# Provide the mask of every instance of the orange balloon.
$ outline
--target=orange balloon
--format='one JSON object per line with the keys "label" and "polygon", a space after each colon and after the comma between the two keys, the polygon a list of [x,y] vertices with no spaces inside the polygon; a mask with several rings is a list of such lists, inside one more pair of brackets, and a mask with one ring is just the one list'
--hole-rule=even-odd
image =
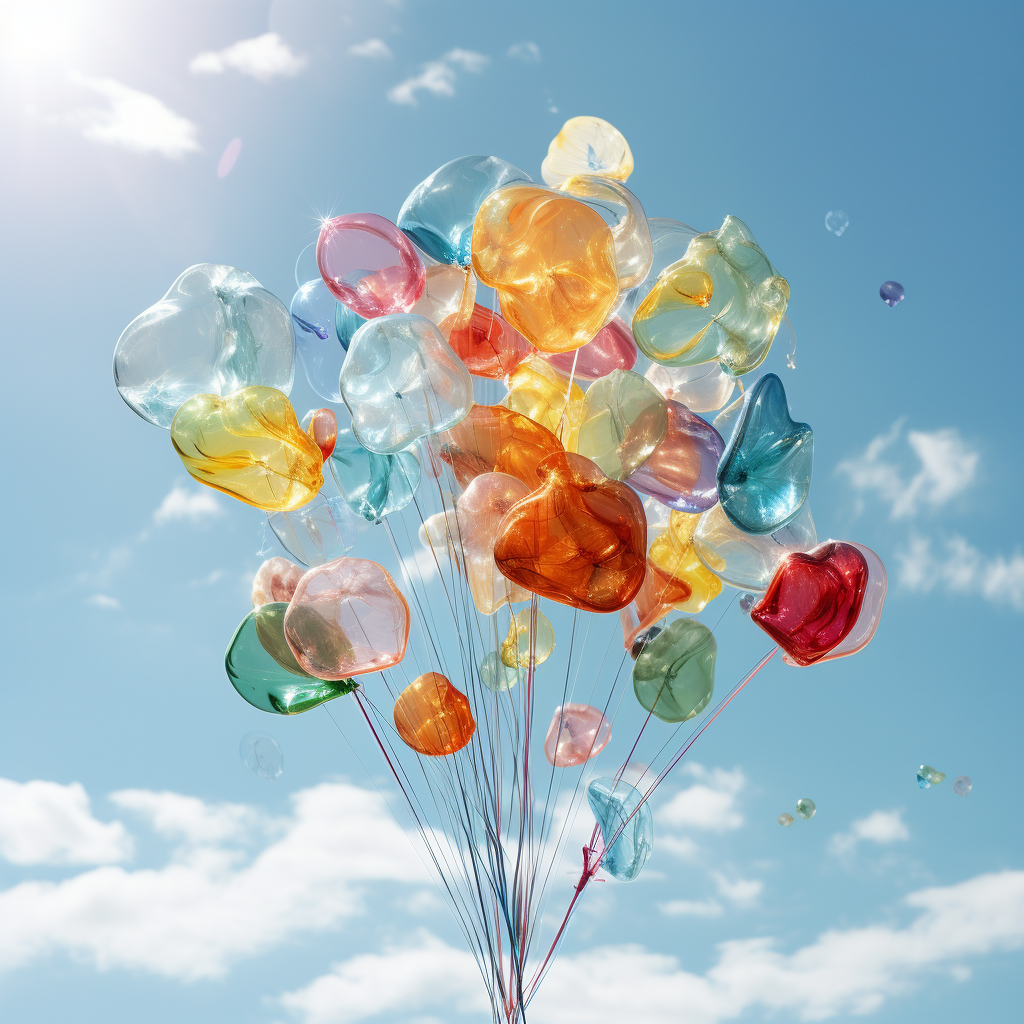
{"label": "orange balloon", "polygon": [[474,223],[472,242],[472,263],[479,280],[498,291],[503,318],[542,351],[569,352],[589,342],[608,321],[619,294],[619,279],[614,241],[611,230],[600,215],[582,202],[540,186],[518,183],[495,189],[481,204]]}
{"label": "orange balloon", "polygon": [[692,598],[692,588],[688,582],[674,577],[649,558],[644,582],[636,596],[630,614],[623,619],[623,637],[626,650],[630,649],[637,636],[661,620],[673,610],[684,610]]}
{"label": "orange balloon", "polygon": [[467,697],[454,687],[446,677],[440,673],[428,672],[415,679],[400,695],[394,706],[394,719],[396,728],[403,741],[418,753],[430,756],[441,756],[454,753],[468,744],[476,727]]}
{"label": "orange balloon", "polygon": [[460,486],[467,487],[479,474],[494,472],[504,473],[514,476],[533,490],[539,485],[538,467],[547,456],[564,451],[562,445],[550,431],[524,415],[501,406],[473,405],[468,416],[453,428],[427,438],[433,454],[451,466]]}
{"label": "orange balloon", "polygon": [[560,453],[545,458],[538,468],[544,482],[509,511],[500,524],[494,550],[496,564],[504,576],[528,590],[561,603],[586,610],[608,612],[619,610],[634,600],[644,581],[646,569],[647,522],[643,507],[635,492],[627,484],[607,479],[593,462],[579,455]]}
{"label": "orange balloon", "polygon": [[472,375],[500,380],[512,372],[526,356],[534,351],[528,340],[508,324],[501,316],[476,303],[469,322],[456,325],[450,332],[449,343]]}

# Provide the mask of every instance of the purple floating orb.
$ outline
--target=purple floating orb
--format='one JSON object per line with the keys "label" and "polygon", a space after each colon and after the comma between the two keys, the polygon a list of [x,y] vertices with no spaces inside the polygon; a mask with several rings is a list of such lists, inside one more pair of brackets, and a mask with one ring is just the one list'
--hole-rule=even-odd
{"label": "purple floating orb", "polygon": [[669,425],[665,439],[652,454],[627,480],[637,490],[676,510],[691,513],[704,512],[718,502],[716,473],[725,442],[716,429],[679,402],[666,400]]}
{"label": "purple floating orb", "polygon": [[897,282],[889,280],[883,283],[880,288],[880,295],[884,302],[890,307],[894,307],[905,298],[903,286]]}

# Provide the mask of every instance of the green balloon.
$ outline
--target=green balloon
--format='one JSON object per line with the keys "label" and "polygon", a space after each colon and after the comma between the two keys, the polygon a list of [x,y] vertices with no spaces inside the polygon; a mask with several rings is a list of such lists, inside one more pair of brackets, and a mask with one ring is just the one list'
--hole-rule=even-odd
{"label": "green balloon", "polygon": [[633,668],[634,691],[641,706],[663,721],[674,723],[682,722],[700,713],[707,705],[713,693],[717,642],[708,627],[692,619],[682,618],[673,622],[643,648]]}
{"label": "green balloon", "polygon": [[228,677],[239,694],[254,707],[267,712],[288,715],[304,712],[338,696],[352,692],[358,685],[352,680],[321,680],[306,673],[296,660],[284,636],[283,623],[288,604],[277,601],[252,610],[238,627],[226,651],[225,666]]}

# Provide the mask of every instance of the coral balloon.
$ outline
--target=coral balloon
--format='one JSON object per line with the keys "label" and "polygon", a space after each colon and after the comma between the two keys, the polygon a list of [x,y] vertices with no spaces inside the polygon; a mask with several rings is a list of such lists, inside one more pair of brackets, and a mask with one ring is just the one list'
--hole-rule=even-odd
{"label": "coral balloon", "polygon": [[529,592],[513,584],[500,573],[494,561],[494,545],[501,520],[512,507],[530,493],[531,488],[515,477],[504,473],[485,473],[475,478],[458,499],[456,506],[458,528],[455,535],[461,543],[464,556],[464,567],[474,604],[481,614],[490,615],[506,604],[529,600]]}
{"label": "coral balloon", "polygon": [[476,725],[467,699],[442,673],[428,672],[418,677],[402,691],[394,706],[394,722],[400,737],[409,747],[421,754],[429,756],[443,756],[452,754],[466,746],[472,738]]}
{"label": "coral balloon", "polygon": [[574,607],[599,612],[615,611],[630,603],[642,585],[646,569],[646,518],[640,501],[627,485],[607,479],[595,464],[578,455],[558,454],[547,457],[538,468],[543,483],[531,494],[511,509],[500,525],[494,552],[498,568],[508,579],[537,594]]}
{"label": "coral balloon", "polygon": [[628,483],[636,489],[681,512],[693,513],[706,511],[718,501],[717,471],[725,443],[716,429],[677,401],[667,401],[668,430],[665,438],[644,462],[628,478]]}
{"label": "coral balloon", "polygon": [[385,218],[374,213],[342,215],[322,223],[316,246],[317,264],[324,282],[337,299],[359,315],[367,319],[409,311],[424,292],[425,285],[425,268],[411,241],[399,228]]}
{"label": "coral balloon", "polygon": [[267,513],[268,524],[283,547],[297,560],[307,566],[319,565],[342,556],[354,546],[358,523],[342,497],[327,497],[321,492],[309,503],[296,511]]}
{"label": "coral balloon", "polygon": [[553,767],[575,767],[598,755],[611,739],[611,726],[600,710],[586,704],[568,703],[555,709],[544,743],[545,757]]}
{"label": "coral balloon", "polygon": [[762,599],[751,609],[750,616],[783,650],[791,662],[801,666],[808,666],[821,660],[838,646],[854,631],[868,584],[869,566],[864,554],[854,546],[843,542],[827,541],[809,552],[790,554],[780,565]]}
{"label": "coral balloon", "polygon": [[465,156],[446,163],[413,189],[405,201],[398,216],[398,226],[429,256],[441,263],[468,266],[471,261],[472,234],[475,217],[483,200],[497,188],[515,181],[531,182],[529,175],[503,160],[493,156]]}
{"label": "coral balloon", "polygon": [[540,479],[538,468],[544,459],[563,450],[558,438],[547,429],[525,415],[500,406],[474,405],[467,417],[453,428],[429,438],[431,452],[451,466],[459,485],[466,488],[479,474],[495,472],[512,475],[532,489],[536,487]]}
{"label": "coral balloon", "polygon": [[370,560],[342,557],[308,571],[301,579],[290,602],[284,625],[285,635],[299,663],[305,671],[322,679],[339,679],[388,668],[402,660],[407,646],[410,623],[408,604],[389,574],[382,566]]}
{"label": "coral balloon", "polygon": [[703,624],[687,618],[681,618],[672,622],[657,636],[646,645],[634,664],[633,673],[634,691],[641,706],[656,717],[670,723],[683,722],[700,713],[707,705],[713,693],[717,644],[711,631]]}
{"label": "coral balloon", "polygon": [[508,324],[501,316],[482,306],[475,304],[469,323],[461,322],[454,326],[449,337],[449,343],[472,375],[500,380],[512,373],[522,360],[536,351],[526,338]]}
{"label": "coral balloon", "polygon": [[352,415],[352,432],[367,450],[379,454],[395,454],[422,437],[449,429],[465,417],[473,403],[473,385],[468,371],[446,342],[438,327],[424,317],[404,314],[370,320],[358,330],[352,340],[340,380],[343,398]]}
{"label": "coral balloon", "polygon": [[300,424],[321,450],[324,461],[331,457],[336,443],[338,430],[336,413],[332,410],[327,408],[308,411]]}
{"label": "coral balloon", "polygon": [[531,625],[534,613],[532,609],[521,609],[511,619],[508,634],[501,647],[500,657],[503,664],[508,667],[528,669],[531,663],[536,667],[548,659],[553,652],[555,645],[555,636],[553,627],[545,615],[540,611],[536,612],[535,626]]}
{"label": "coral balloon", "polygon": [[581,388],[536,354],[523,360],[507,379],[508,392],[502,404],[508,408],[527,416],[556,435],[568,450],[573,448],[582,421],[584,394]]}
{"label": "coral balloon", "polygon": [[613,235],[603,219],[585,204],[538,186],[514,184],[499,189],[486,198],[477,215],[473,235],[473,268],[481,281],[498,291],[503,318],[539,349],[551,352],[570,351],[590,341],[607,321],[618,298],[618,271]]}
{"label": "coral balloon", "polygon": [[301,507],[314,498],[323,484],[321,450],[301,428],[288,398],[277,389],[252,385],[223,398],[209,393],[192,397],[178,409],[171,426],[171,442],[191,476],[200,482],[264,510],[290,511]]}
{"label": "coral balloon", "polygon": [[592,781],[587,788],[588,802],[600,828],[605,849],[601,867],[616,879],[627,881],[635,879],[650,855],[653,847],[653,820],[649,805],[638,790],[621,779],[600,778]]}
{"label": "coral balloon", "polygon": [[640,467],[665,439],[668,431],[668,415],[665,400],[645,378],[631,371],[613,370],[610,374],[593,383],[587,392],[582,406],[580,427],[575,444],[569,448],[592,460],[610,479],[623,480]]}
{"label": "coral balloon", "polygon": [[282,557],[276,556],[263,562],[254,577],[252,587],[252,603],[255,608],[274,602],[289,602],[299,580],[304,573],[304,569]]}
{"label": "coral balloon", "polygon": [[767,374],[759,379],[747,393],[737,424],[721,458],[717,472],[718,493],[723,511],[736,526],[748,533],[756,534],[775,533],[794,519],[809,494],[813,456],[813,433],[809,425],[793,421],[790,416],[783,383],[775,374]]}
{"label": "coral balloon", "polygon": [[625,323],[616,317],[607,323],[590,342],[573,351],[558,353],[541,353],[542,358],[563,374],[570,375],[575,379],[591,381],[603,377],[614,370],[632,370],[637,360],[637,348],[631,331]]}
{"label": "coral balloon", "polygon": [[420,463],[411,449],[392,454],[377,454],[364,448],[349,429],[340,432],[333,452],[328,464],[342,497],[354,512],[371,522],[378,522],[389,514],[399,511],[411,502],[421,477]]}
{"label": "coral balloon", "polygon": [[630,649],[640,634],[644,633],[674,610],[682,610],[684,606],[690,603],[693,596],[693,590],[688,580],[678,579],[648,558],[644,581],[632,604],[620,612],[625,648]]}
{"label": "coral balloon", "polygon": [[476,279],[470,270],[448,265],[427,267],[426,272],[426,282],[423,294],[410,311],[410,315],[424,316],[437,326],[447,341],[456,327],[464,329],[468,326],[475,306]]}
{"label": "coral balloon", "polygon": [[716,359],[735,377],[754,370],[765,358],[787,308],[790,292],[788,282],[778,275],[744,223],[729,215],[719,230],[700,235],[692,240],[683,259],[665,269],[634,315],[631,325],[639,348],[652,360],[670,365],[692,365]]}
{"label": "coral balloon", "polygon": [[116,343],[113,361],[114,381],[123,400],[142,418],[158,426],[168,428],[183,402],[199,394],[226,395],[252,385],[264,385],[289,394],[294,380],[294,338],[288,310],[250,274],[227,266],[203,264],[188,268],[174,282],[161,301],[135,318],[124,330]]}
{"label": "coral balloon", "polygon": [[606,120],[592,116],[582,116],[569,119],[550,144],[547,155],[542,164],[542,179],[550,185],[557,185],[573,174],[598,175],[621,181],[627,180],[634,168],[633,156],[624,136]]}

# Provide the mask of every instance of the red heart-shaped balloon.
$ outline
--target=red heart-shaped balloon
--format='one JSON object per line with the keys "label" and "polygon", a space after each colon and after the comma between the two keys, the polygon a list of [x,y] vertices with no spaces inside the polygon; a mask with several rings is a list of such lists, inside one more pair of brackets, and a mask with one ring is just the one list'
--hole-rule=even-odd
{"label": "red heart-shaped balloon", "polygon": [[858,620],[868,579],[868,565],[863,555],[851,544],[829,540],[807,553],[795,553],[787,556],[779,566],[764,596],[751,610],[750,616],[798,665],[807,666],[819,661],[847,637]]}
{"label": "red heart-shaped balloon", "polygon": [[557,452],[541,461],[536,471],[543,481],[537,489],[510,509],[499,524],[494,549],[495,562],[504,576],[528,590],[561,603],[598,613],[620,610],[634,599],[645,579],[647,527],[643,505],[630,486],[608,479],[592,461],[578,455]]}

